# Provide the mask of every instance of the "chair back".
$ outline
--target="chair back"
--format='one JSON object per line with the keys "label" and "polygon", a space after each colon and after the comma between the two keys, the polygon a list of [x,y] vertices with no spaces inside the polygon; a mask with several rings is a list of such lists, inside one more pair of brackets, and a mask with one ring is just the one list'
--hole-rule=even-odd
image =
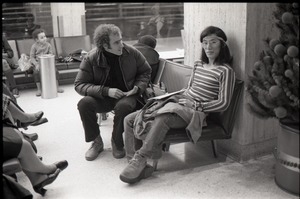
{"label": "chair back", "polygon": [[161,70],[160,66],[157,73],[160,77],[157,81],[158,83],[163,82],[166,87],[168,93],[180,90],[188,85],[188,82],[192,73],[193,69],[191,66],[185,65],[167,60],[166,61],[165,59],[163,67],[164,66],[162,71],[159,70]]}
{"label": "chair back", "polygon": [[55,42],[57,57],[67,57],[72,52],[79,49],[82,49],[88,52],[89,51],[93,48],[92,47],[89,35],[83,35],[79,36],[74,36],[60,37],[56,37],[54,38]]}

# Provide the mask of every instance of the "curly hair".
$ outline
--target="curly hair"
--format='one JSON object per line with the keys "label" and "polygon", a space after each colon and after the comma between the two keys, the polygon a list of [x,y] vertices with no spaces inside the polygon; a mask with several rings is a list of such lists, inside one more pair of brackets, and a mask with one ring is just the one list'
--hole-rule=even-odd
{"label": "curly hair", "polygon": [[113,24],[101,24],[95,29],[93,39],[95,44],[98,49],[102,49],[103,48],[103,44],[107,44],[110,49],[110,40],[109,35],[116,35],[121,34],[121,32],[120,28]]}
{"label": "curly hair", "polygon": [[33,31],[32,36],[33,39],[38,39],[38,34],[43,33],[45,33],[45,30],[43,29],[37,29]]}
{"label": "curly hair", "polygon": [[[225,64],[229,64],[229,66],[232,62],[232,57],[230,53],[230,51],[226,43],[224,43],[227,41],[227,37],[223,30],[217,27],[213,26],[209,26],[203,30],[200,36],[200,42],[202,43],[204,37],[208,36],[209,35],[215,35],[222,38],[225,41],[220,41],[222,42],[222,46],[218,57],[216,58],[215,63],[221,65]],[[202,47],[201,59],[203,62],[208,63],[208,58],[203,48]]]}

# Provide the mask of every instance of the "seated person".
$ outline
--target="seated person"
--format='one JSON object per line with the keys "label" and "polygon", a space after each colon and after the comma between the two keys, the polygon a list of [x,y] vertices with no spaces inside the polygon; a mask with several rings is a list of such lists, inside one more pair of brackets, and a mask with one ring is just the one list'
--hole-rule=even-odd
{"label": "seated person", "polygon": [[25,33],[28,33],[28,36],[32,36],[33,31],[37,29],[40,29],[41,27],[41,26],[34,23],[35,18],[33,14],[27,14],[26,18],[27,16],[27,18],[25,30]]}
{"label": "seated person", "polygon": [[[51,45],[47,40],[44,29],[37,29],[33,32],[32,36],[35,41],[31,48],[30,55],[30,59],[33,65],[33,67],[29,69],[28,73],[33,73],[35,84],[36,82],[37,89],[36,96],[41,96],[41,87],[39,70],[40,70],[39,56],[46,54],[53,54],[52,46]],[[59,74],[57,68],[55,68],[56,72],[56,80],[57,92],[62,93],[65,91],[59,87],[58,78],[59,80]]]}
{"label": "seated person", "polygon": [[151,67],[152,69],[151,78],[151,82],[154,82],[155,77],[158,69],[159,63],[159,55],[157,51],[155,49],[157,41],[156,41],[155,37],[154,37],[150,35],[146,35],[139,38],[138,43],[134,44],[133,46],[141,52],[144,56]]}
{"label": "seated person", "polygon": [[[201,128],[206,125],[205,119],[209,112],[217,112],[226,110],[228,108],[234,88],[235,80],[234,70],[230,67],[231,57],[229,49],[226,43],[227,38],[224,32],[218,27],[209,26],[201,33],[200,38],[202,45],[202,54],[201,61],[196,61],[194,67],[193,73],[186,89],[182,89],[180,93],[165,98],[161,100],[154,100],[148,103],[141,110],[132,113],[126,116],[124,120],[125,143],[126,155],[129,162],[128,166],[121,172],[120,178],[123,182],[130,183],[135,183],[142,179],[147,171],[147,158],[158,159],[161,157],[162,145],[167,132],[172,128],[185,128],[194,143],[196,143],[201,135]],[[143,141],[142,146],[138,149],[135,148],[135,138]]]}
{"label": "seated person", "polygon": [[14,53],[7,40],[5,36],[2,33],[2,68],[3,72],[6,77],[9,84],[9,87],[15,97],[19,97],[19,92],[17,88],[16,83],[13,72],[12,70],[17,68],[18,66],[14,64],[12,58],[14,55]]}
{"label": "seated person", "polygon": [[[29,179],[33,187],[34,191],[42,195],[44,195],[46,191],[45,186],[50,184],[56,179],[60,172],[68,166],[68,162],[65,160],[61,161],[48,165],[44,164],[39,158],[36,154],[31,145],[23,136],[20,131],[16,127],[8,125],[3,124],[3,156],[2,163],[7,160],[14,158],[18,158],[20,162],[23,171]],[[21,111],[12,103],[10,99],[7,95],[3,94],[3,103],[2,101],[3,114],[2,121],[9,120],[13,124],[15,119],[17,119],[24,123],[33,122],[37,120],[41,116],[40,112],[31,114],[25,113]]]}

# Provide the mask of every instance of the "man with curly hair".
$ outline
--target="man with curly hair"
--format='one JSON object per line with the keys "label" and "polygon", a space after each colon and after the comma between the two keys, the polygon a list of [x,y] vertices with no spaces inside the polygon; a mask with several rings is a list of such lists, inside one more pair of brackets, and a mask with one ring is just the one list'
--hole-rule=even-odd
{"label": "man with curly hair", "polygon": [[101,24],[95,29],[94,36],[94,41],[96,48],[90,51],[81,62],[80,69],[75,80],[75,89],[80,95],[84,96],[78,103],[78,108],[84,129],[86,142],[93,142],[90,148],[85,155],[86,160],[91,161],[97,158],[104,148],[97,120],[96,114],[108,112],[114,110],[114,121],[111,142],[113,155],[116,159],[125,157],[123,137],[124,128],[123,123],[124,118],[130,113],[140,108],[143,103],[141,96],[145,90],[150,80],[151,74],[151,68],[143,55],[133,47],[129,46],[122,42],[121,30],[113,24]]}

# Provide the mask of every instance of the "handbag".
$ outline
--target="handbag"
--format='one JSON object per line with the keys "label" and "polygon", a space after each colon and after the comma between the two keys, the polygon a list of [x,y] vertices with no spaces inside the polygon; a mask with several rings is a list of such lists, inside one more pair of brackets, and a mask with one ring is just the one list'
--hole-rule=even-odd
{"label": "handbag", "polygon": [[29,70],[32,66],[31,60],[28,55],[27,55],[23,53],[18,61],[18,64],[21,70],[21,71],[25,71]]}

